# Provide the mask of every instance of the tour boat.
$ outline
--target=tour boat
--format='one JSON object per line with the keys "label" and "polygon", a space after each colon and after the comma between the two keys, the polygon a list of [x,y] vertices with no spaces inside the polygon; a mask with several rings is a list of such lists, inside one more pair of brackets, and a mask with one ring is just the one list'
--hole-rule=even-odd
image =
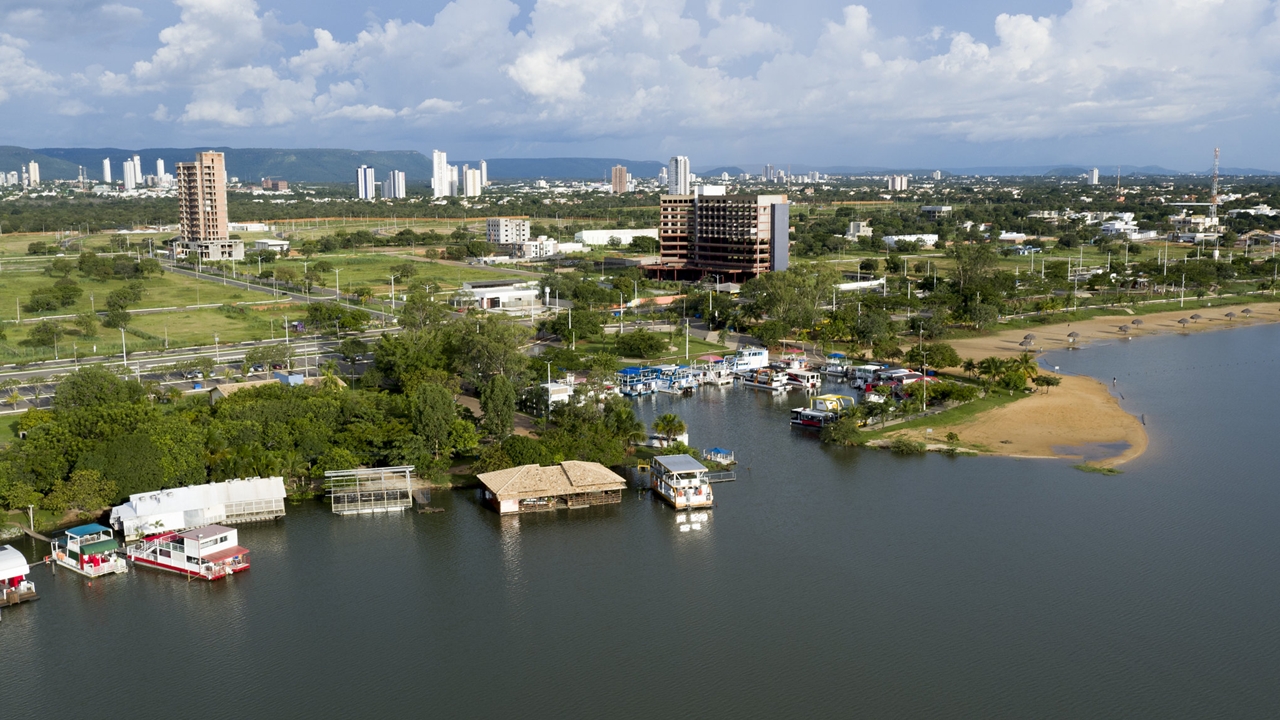
{"label": "tour boat", "polygon": [[743,376],[743,382],[745,386],[776,391],[784,390],[788,383],[786,374],[766,368],[760,368],[752,371]]}
{"label": "tour boat", "polygon": [[762,348],[742,348],[733,355],[726,359],[726,363],[730,365],[732,371],[738,374],[743,375],[755,370],[769,367],[769,351]]}
{"label": "tour boat", "polygon": [[711,483],[707,477],[708,469],[688,454],[655,457],[651,471],[651,488],[660,498],[678,510],[702,507],[709,507],[714,504]]}
{"label": "tour boat", "polygon": [[90,578],[117,573],[125,573],[129,570],[125,559],[118,554],[121,547],[119,542],[114,538],[112,530],[99,524],[89,524],[67,530],[65,536],[57,538],[52,544],[53,559],[58,565]]}
{"label": "tour boat", "polygon": [[30,568],[26,558],[21,552],[9,545],[0,546],[0,605],[7,606],[38,599],[34,583],[25,578],[30,572]]}
{"label": "tour boat", "polygon": [[807,390],[815,390],[821,387],[822,381],[820,373],[808,370],[798,369],[796,370],[789,370],[786,374],[787,384],[791,386]]}
{"label": "tour boat", "polygon": [[127,548],[127,556],[131,561],[147,566],[209,580],[215,580],[249,569],[248,549],[238,545],[238,535],[235,529],[217,525],[209,525],[181,532],[169,532],[149,536]]}
{"label": "tour boat", "polygon": [[838,420],[840,416],[835,412],[806,408],[793,408],[791,412],[790,422],[792,426],[819,429]]}
{"label": "tour boat", "polygon": [[678,365],[665,365],[656,367],[660,374],[656,383],[658,391],[663,393],[689,395],[696,389],[698,382],[693,373],[688,366]]}

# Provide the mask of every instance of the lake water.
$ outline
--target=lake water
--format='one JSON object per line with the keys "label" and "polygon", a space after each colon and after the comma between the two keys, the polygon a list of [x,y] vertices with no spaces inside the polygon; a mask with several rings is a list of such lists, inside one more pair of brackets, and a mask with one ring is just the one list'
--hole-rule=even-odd
{"label": "lake water", "polygon": [[668,409],[687,419],[695,446],[732,448],[742,463],[738,482],[716,485],[717,505],[700,531],[680,532],[673,511],[633,491],[617,506],[501,519],[471,493],[436,494],[446,513],[338,518],[317,503],[295,509],[279,524],[242,527],[241,542],[252,550],[253,570],[215,585],[144,570],[91,583],[68,572],[35,571],[41,601],[5,610],[0,628],[0,715],[7,717],[210,718],[269,717],[565,717],[569,718],[982,717],[1244,718],[1280,716],[1280,556],[1276,365],[1280,325],[1198,335],[1149,337],[1052,355],[1046,363],[1117,382],[1127,410],[1146,415],[1151,449],[1116,477],[1082,473],[1065,461],[897,456],[874,450],[832,450],[787,425],[787,411],[801,396],[775,400],[746,390],[707,390],[695,399],[655,398],[640,403],[646,420]]}

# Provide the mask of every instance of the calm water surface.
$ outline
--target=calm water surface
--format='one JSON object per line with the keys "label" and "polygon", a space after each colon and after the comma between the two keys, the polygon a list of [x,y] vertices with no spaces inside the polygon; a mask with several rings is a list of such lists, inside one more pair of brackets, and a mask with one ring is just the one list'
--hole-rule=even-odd
{"label": "calm water surface", "polygon": [[253,550],[253,571],[215,585],[144,570],[91,583],[68,572],[35,571],[41,601],[4,611],[0,629],[0,717],[216,718],[251,717],[760,717],[1274,717],[1280,714],[1280,556],[1276,363],[1280,326],[1196,335],[1151,337],[1052,355],[1047,364],[1117,382],[1126,410],[1147,416],[1151,450],[1114,477],[1081,473],[1065,462],[980,458],[900,458],[880,451],[831,450],[786,425],[787,410],[800,396],[776,400],[744,390],[707,390],[695,399],[655,398],[640,403],[645,420],[671,410],[687,419],[695,446],[727,446],[739,454],[742,480],[717,486],[718,503],[701,531],[680,533],[672,510],[632,491],[620,506],[500,519],[467,491],[438,497],[445,514],[337,518],[318,504],[295,508],[278,524],[241,528],[241,542]]}

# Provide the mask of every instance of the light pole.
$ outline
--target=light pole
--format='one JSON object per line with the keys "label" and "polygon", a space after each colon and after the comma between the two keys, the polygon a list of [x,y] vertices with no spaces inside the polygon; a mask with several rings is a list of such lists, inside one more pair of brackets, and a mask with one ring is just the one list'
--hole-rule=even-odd
{"label": "light pole", "polygon": [[340,303],[340,295],[339,274],[341,271],[341,269],[335,269],[335,301]]}
{"label": "light pole", "polygon": [[393,312],[395,309],[395,287],[394,285],[395,275],[393,274],[389,276],[391,287],[391,308]]}
{"label": "light pole", "polygon": [[214,335],[215,345],[215,363],[220,364],[219,344],[219,339],[217,334]]}
{"label": "light pole", "polygon": [[125,330],[123,326],[120,329],[121,332],[122,346],[123,363],[126,369],[126,380],[127,378],[127,347],[125,337]]}

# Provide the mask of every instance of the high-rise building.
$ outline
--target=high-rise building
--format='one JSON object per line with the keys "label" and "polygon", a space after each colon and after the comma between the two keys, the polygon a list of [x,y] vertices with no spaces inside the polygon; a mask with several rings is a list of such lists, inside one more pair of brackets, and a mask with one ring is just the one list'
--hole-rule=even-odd
{"label": "high-rise building", "polygon": [[479,162],[479,168],[481,179],[481,183],[482,187],[487,187],[489,183],[487,175],[487,163],[484,159]]}
{"label": "high-rise building", "polygon": [[433,196],[437,198],[450,196],[454,193],[450,190],[450,175],[449,166],[447,160],[447,153],[437,150],[433,150],[433,171],[431,183],[433,191]]}
{"label": "high-rise building", "polygon": [[112,181],[112,177],[110,159],[105,157],[102,162],[102,168],[103,182],[109,185]]}
{"label": "high-rise building", "polygon": [[726,195],[721,186],[704,186],[698,194],[661,195],[659,236],[661,264],[657,269],[687,270],[741,278],[752,277],[767,271],[785,270],[789,264],[789,203],[786,195]]}
{"label": "high-rise building", "polygon": [[770,163],[765,165],[762,179],[766,182],[773,182],[775,179],[775,168]]}
{"label": "high-rise building", "polygon": [[27,165],[28,187],[38,187],[41,183],[39,166],[37,162],[31,160]]}
{"label": "high-rise building", "polygon": [[908,175],[893,175],[888,177],[888,190],[893,191],[906,191],[908,188]]}
{"label": "high-rise building", "polygon": [[668,185],[668,170],[665,166],[660,169],[658,177],[658,183],[663,186]]}
{"label": "high-rise building", "polygon": [[376,190],[375,173],[374,168],[364,165],[358,168],[357,174],[358,194],[358,198],[362,200],[374,200],[376,196]]}
{"label": "high-rise building", "polygon": [[687,156],[673,156],[670,160],[668,181],[669,195],[687,195],[691,193],[691,184],[689,160]]}
{"label": "high-rise building", "polygon": [[202,152],[197,154],[196,162],[176,163],[178,190],[180,227],[179,242],[187,255],[194,253],[203,261],[242,260],[244,256],[243,241],[229,239],[228,228],[225,158],[221,152]]}
{"label": "high-rise building", "polygon": [[383,197],[390,199],[404,199],[406,196],[406,189],[405,174],[403,171],[391,170],[383,184]]}
{"label": "high-rise building", "polygon": [[1100,180],[1099,175],[1099,169],[1095,167],[1090,172],[1088,178],[1088,184],[1093,185],[1098,185]]}
{"label": "high-rise building", "polygon": [[155,174],[157,178],[163,178],[165,175],[165,164],[163,158],[157,158],[155,164],[156,170]]}
{"label": "high-rise building", "polygon": [[531,225],[530,221],[522,219],[506,218],[488,218],[486,222],[486,240],[490,243],[501,245],[510,245],[525,242],[530,239]]}
{"label": "high-rise building", "polygon": [[126,159],[122,166],[122,171],[124,186],[124,190],[132,190],[136,188],[137,184],[135,179],[134,162],[132,159]]}
{"label": "high-rise building", "polygon": [[455,165],[448,165],[448,195],[453,196],[458,196],[460,188],[459,177],[459,168]]}
{"label": "high-rise building", "polygon": [[463,195],[469,197],[475,197],[480,195],[482,191],[481,173],[479,169],[465,167],[462,178],[463,182]]}
{"label": "high-rise building", "polygon": [[932,180],[938,181],[942,179],[943,175],[940,170],[935,170],[932,174]]}
{"label": "high-rise building", "polygon": [[5,184],[10,185],[15,185],[19,184],[19,173],[16,171],[9,171],[6,176]]}
{"label": "high-rise building", "polygon": [[627,192],[627,180],[628,176],[626,166],[618,165],[612,168],[611,181],[611,189],[614,194],[619,194]]}
{"label": "high-rise building", "polygon": [[141,186],[144,182],[142,170],[141,169],[142,165],[140,156],[136,154],[132,156],[134,177],[133,177],[135,186]]}

